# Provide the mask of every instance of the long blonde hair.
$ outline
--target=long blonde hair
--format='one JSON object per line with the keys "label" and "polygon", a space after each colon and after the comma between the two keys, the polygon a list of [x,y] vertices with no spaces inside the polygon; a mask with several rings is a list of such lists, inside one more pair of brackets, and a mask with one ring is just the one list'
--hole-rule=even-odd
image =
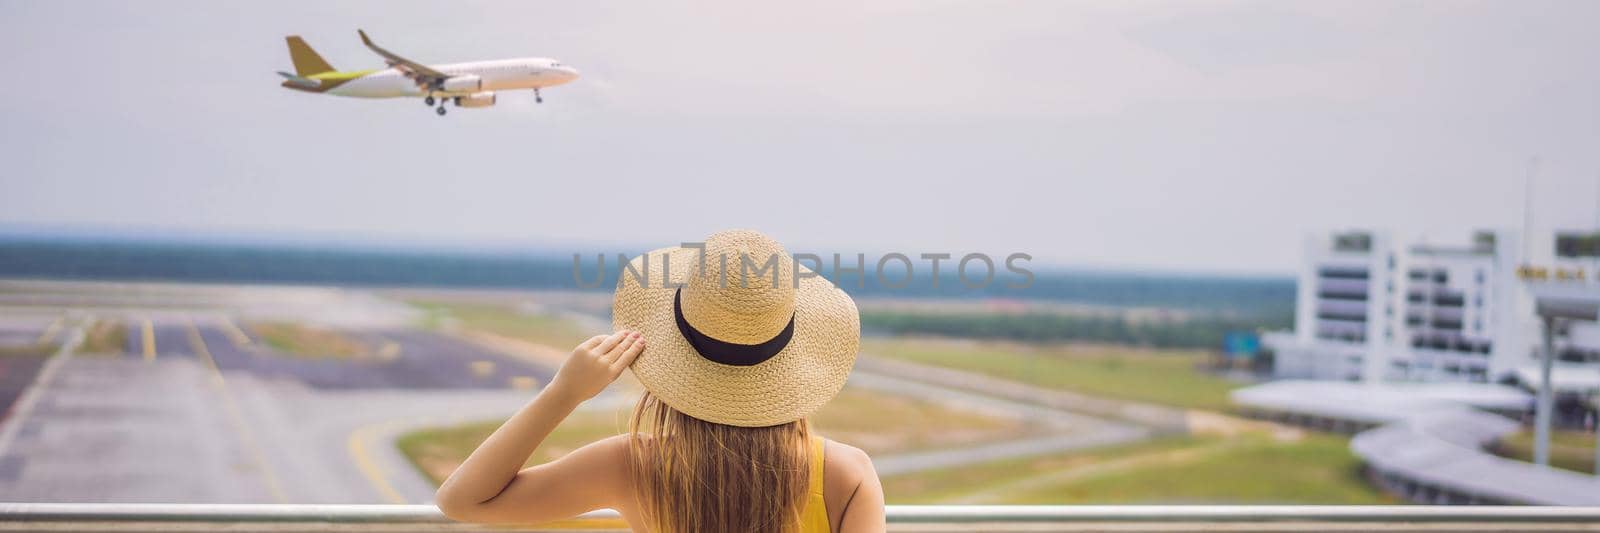
{"label": "long blonde hair", "polygon": [[708,422],[683,414],[647,392],[639,399],[629,423],[630,472],[644,522],[658,533],[743,532],[796,532],[807,496],[810,471],[810,433],[805,419],[770,427],[739,427]]}

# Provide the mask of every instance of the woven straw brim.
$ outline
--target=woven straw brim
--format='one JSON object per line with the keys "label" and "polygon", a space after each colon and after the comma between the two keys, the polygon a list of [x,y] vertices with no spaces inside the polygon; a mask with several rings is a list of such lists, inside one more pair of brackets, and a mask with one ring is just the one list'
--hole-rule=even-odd
{"label": "woven straw brim", "polygon": [[[648,287],[642,287],[631,271],[624,270],[614,295],[613,327],[641,332],[648,346],[630,367],[643,386],[667,405],[695,418],[715,423],[747,427],[764,427],[796,421],[817,410],[841,390],[855,361],[860,342],[859,311],[849,296],[822,277],[805,277],[795,293],[795,331],[786,348],[764,362],[750,366],[731,366],[707,360],[696,352],[678,330],[673,309],[675,289],[662,283],[662,258],[669,255],[671,282],[680,285],[694,272],[699,249],[665,248],[649,252]],[[640,257],[630,262],[635,272],[641,267]],[[812,273],[802,264],[796,273]]]}

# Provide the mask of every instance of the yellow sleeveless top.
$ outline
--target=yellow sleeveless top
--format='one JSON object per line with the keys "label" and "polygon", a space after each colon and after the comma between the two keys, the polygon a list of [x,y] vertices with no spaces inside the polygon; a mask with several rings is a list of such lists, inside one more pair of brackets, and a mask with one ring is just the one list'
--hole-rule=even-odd
{"label": "yellow sleeveless top", "polygon": [[824,450],[825,440],[820,437],[813,437],[811,444],[811,454],[808,496],[801,514],[800,532],[805,533],[831,533],[829,518],[824,499],[823,473],[824,469]]}

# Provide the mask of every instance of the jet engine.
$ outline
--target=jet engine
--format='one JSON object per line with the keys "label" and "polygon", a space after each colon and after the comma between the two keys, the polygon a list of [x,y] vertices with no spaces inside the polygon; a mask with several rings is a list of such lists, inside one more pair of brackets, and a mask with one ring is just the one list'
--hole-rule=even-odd
{"label": "jet engine", "polygon": [[464,92],[477,91],[482,89],[483,81],[480,76],[469,74],[447,78],[443,81],[442,90],[449,92]]}
{"label": "jet engine", "polygon": [[458,107],[469,108],[489,107],[494,105],[496,101],[496,94],[492,91],[484,91],[475,93],[462,97],[456,97],[455,103]]}

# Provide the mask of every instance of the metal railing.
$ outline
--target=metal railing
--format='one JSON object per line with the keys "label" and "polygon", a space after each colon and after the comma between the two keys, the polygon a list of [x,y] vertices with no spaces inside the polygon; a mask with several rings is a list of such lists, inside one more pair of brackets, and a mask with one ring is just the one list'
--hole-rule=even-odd
{"label": "metal railing", "polygon": [[[1452,506],[1036,506],[938,505],[934,506],[888,506],[888,518],[891,531],[1361,531],[1380,529],[1390,531],[1489,531],[1592,530],[1600,527],[1600,507]],[[524,526],[460,524],[443,517],[434,507],[422,505],[304,505],[0,503],[0,531],[388,531],[571,531],[626,530],[615,512],[601,511],[554,523]]]}

